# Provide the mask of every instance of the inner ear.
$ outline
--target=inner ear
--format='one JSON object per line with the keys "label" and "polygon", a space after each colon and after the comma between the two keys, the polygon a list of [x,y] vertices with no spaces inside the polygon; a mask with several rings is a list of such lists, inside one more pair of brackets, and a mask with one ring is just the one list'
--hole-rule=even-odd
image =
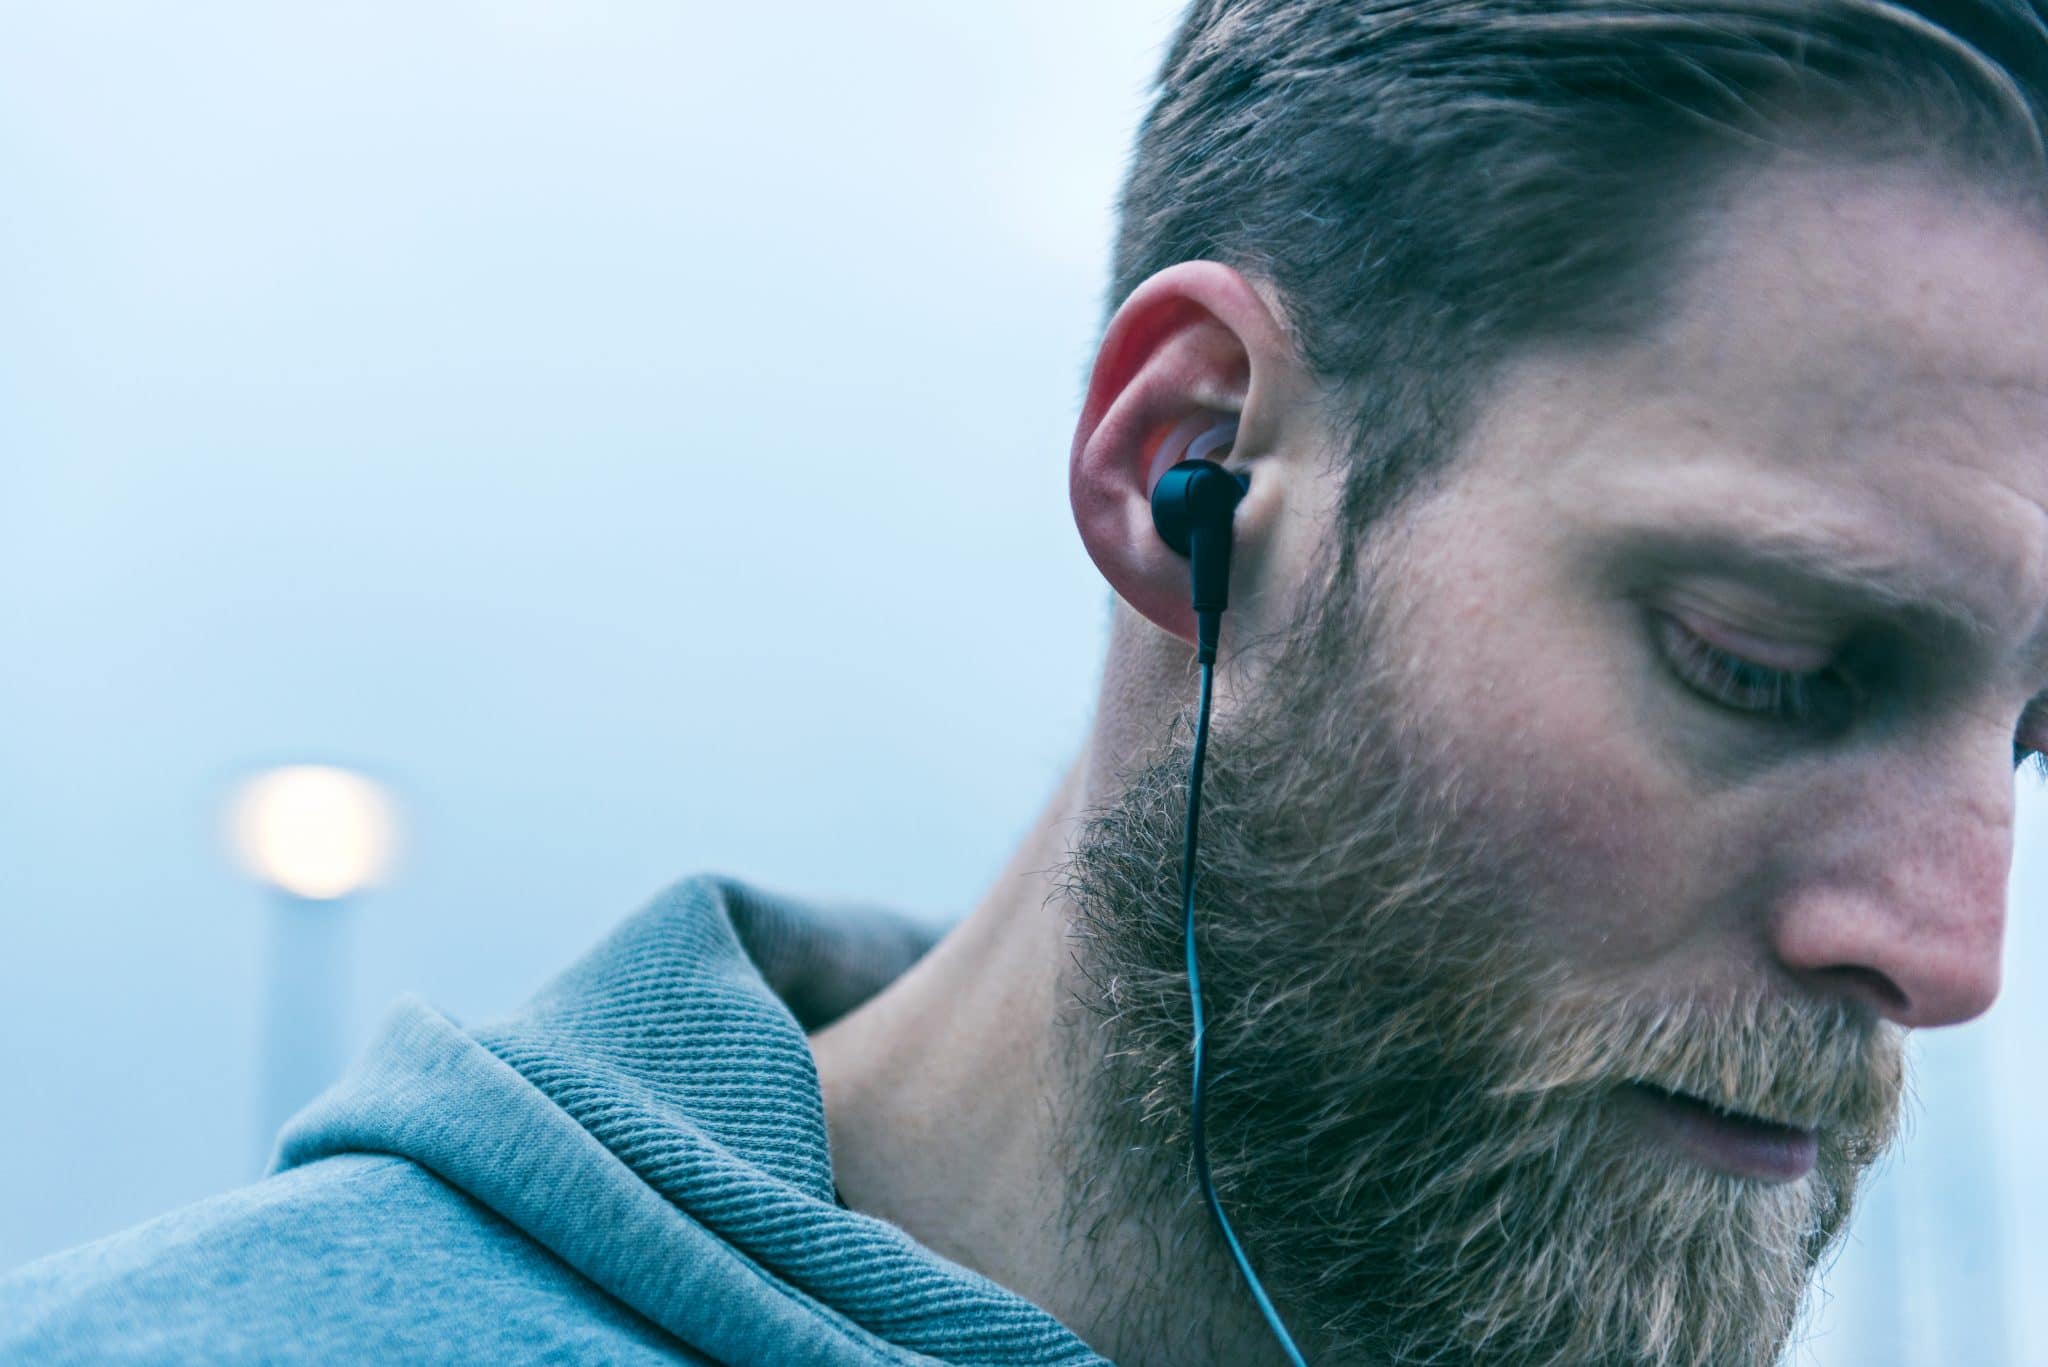
{"label": "inner ear", "polygon": [[1235,440],[1238,424],[1234,417],[1198,410],[1170,428],[1154,443],[1144,486],[1149,490],[1156,489],[1161,478],[1176,464],[1185,460],[1219,460]]}

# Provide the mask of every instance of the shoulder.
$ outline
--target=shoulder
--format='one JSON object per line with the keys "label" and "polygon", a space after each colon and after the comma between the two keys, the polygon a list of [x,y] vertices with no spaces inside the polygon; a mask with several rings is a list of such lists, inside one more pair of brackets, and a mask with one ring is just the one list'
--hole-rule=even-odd
{"label": "shoulder", "polygon": [[331,1361],[364,1358],[433,1362],[531,1359],[690,1362],[682,1345],[597,1288],[508,1222],[404,1157],[350,1153],[295,1168],[106,1238],[38,1261],[0,1279],[0,1361],[17,1362]]}

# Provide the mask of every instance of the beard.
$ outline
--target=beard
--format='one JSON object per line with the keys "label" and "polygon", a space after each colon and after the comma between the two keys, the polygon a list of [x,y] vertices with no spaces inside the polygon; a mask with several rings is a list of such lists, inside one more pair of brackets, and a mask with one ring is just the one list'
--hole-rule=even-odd
{"label": "beard", "polygon": [[[1904,1082],[1903,1031],[1849,1006],[1752,987],[1680,998],[1576,970],[1539,944],[1540,866],[1472,774],[1413,724],[1380,595],[1347,591],[1342,573],[1283,639],[1246,708],[1213,727],[1207,752],[1197,883],[1197,940],[1208,1020],[1206,1131],[1214,1183],[1248,1256],[1290,1327],[1321,1360],[1397,1364],[1771,1363],[1782,1352],[1814,1268],[1845,1226],[1858,1176],[1892,1140]],[[1192,720],[1186,716],[1108,805],[1091,812],[1062,871],[1085,1027],[1068,1032],[1077,1079],[1063,1127],[1070,1170],[1100,1174],[1069,1193],[1069,1230],[1137,1210],[1194,1238],[1207,1275],[1238,1280],[1207,1220],[1189,1158],[1191,1045],[1179,877]],[[1644,1138],[1626,1115],[1633,1083],[1703,1099],[1724,1109],[1818,1132],[1818,1160],[1805,1176],[1774,1184],[1712,1170]]]}

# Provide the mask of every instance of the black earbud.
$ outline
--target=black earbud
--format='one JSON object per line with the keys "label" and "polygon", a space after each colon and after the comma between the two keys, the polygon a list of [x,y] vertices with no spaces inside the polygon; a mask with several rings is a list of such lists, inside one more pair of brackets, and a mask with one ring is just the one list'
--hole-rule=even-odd
{"label": "black earbud", "polygon": [[[1168,546],[1191,561],[1192,604],[1197,620],[1197,658],[1200,663],[1214,663],[1221,615],[1227,606],[1234,510],[1249,490],[1249,476],[1237,474],[1212,461],[1198,458],[1182,460],[1172,466],[1155,486],[1150,499],[1155,527]],[[1205,443],[1198,439],[1189,449],[1201,448]],[[1209,450],[1222,442],[1209,442]]]}

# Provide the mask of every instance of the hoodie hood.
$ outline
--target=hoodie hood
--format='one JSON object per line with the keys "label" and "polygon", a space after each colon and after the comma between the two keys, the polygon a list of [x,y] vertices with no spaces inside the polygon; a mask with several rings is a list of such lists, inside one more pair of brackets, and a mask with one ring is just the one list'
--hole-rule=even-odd
{"label": "hoodie hood", "polygon": [[489,1207],[620,1301],[718,1361],[795,1367],[845,1363],[1108,1364],[1043,1309],[927,1249],[894,1226],[836,1205],[822,1096],[806,1035],[874,994],[930,947],[933,932],[895,913],[858,905],[816,906],[708,874],[671,887],[504,1022],[467,1030],[415,997],[400,1001],[359,1063],[285,1128],[273,1169],[278,1172],[346,1152],[400,1154]]}

